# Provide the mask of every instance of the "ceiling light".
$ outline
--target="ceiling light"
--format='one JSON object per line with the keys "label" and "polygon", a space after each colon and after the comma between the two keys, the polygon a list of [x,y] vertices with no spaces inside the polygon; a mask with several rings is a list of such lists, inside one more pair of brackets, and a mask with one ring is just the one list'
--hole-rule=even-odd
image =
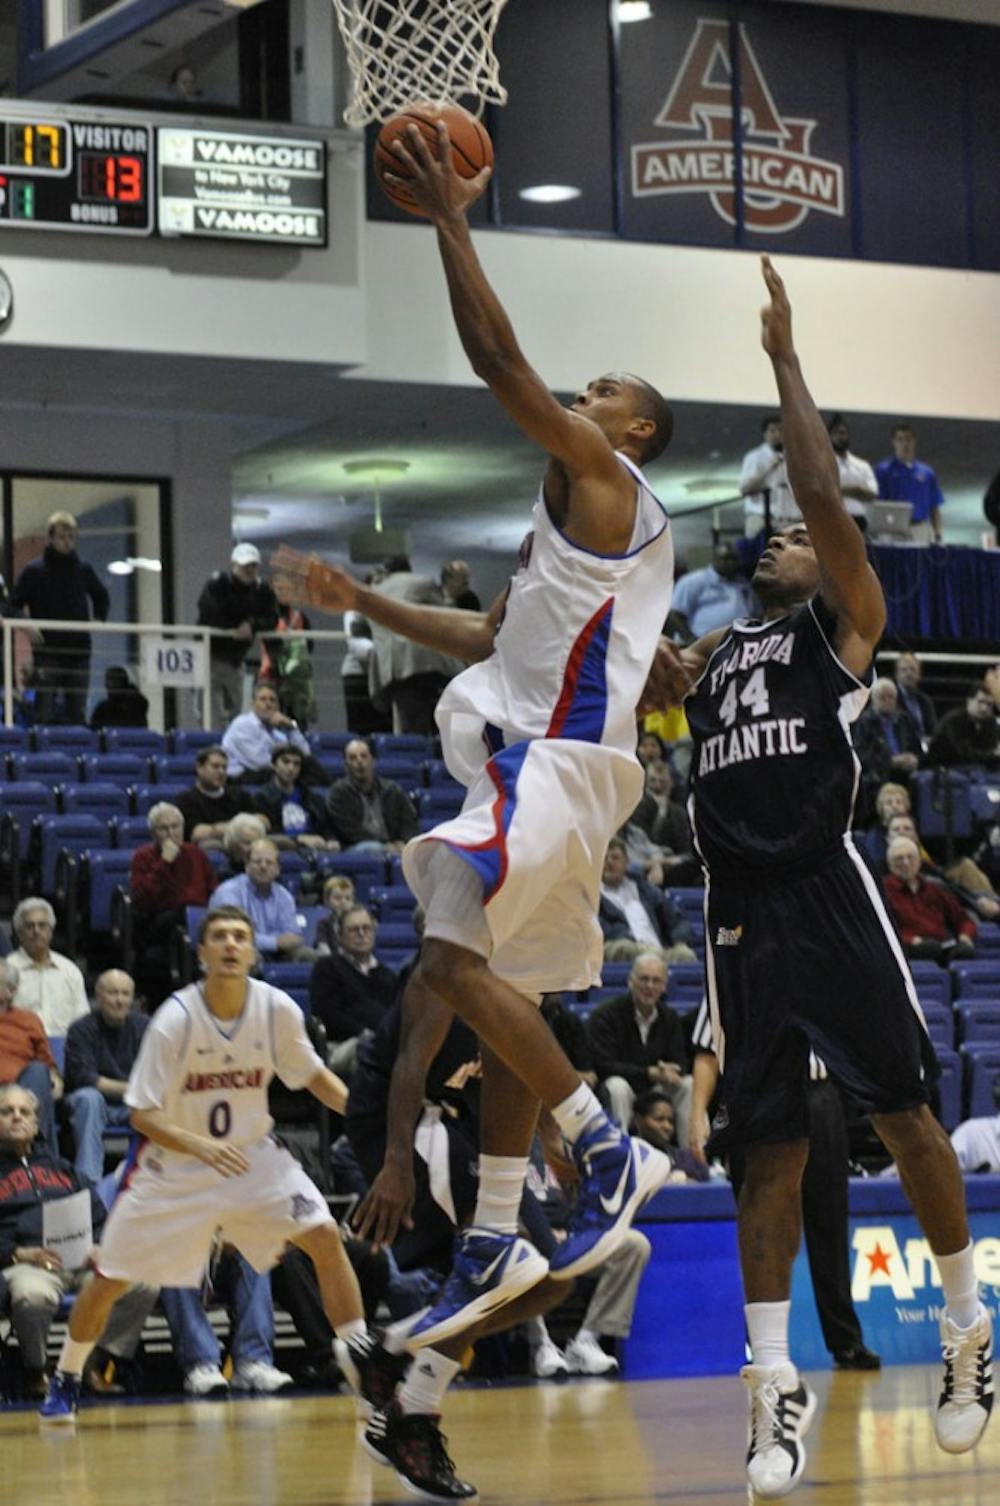
{"label": "ceiling light", "polygon": [[648,0],[618,0],[616,11],[617,18],[620,23],[626,24],[651,19],[653,14],[651,5]]}
{"label": "ceiling light", "polygon": [[128,557],[110,562],[107,568],[110,574],[121,576],[131,575],[137,569],[158,573],[162,573],[162,564],[160,560],[147,557]]}
{"label": "ceiling light", "polygon": [[566,202],[581,197],[581,190],[575,186],[555,184],[540,184],[523,189],[519,191],[519,197],[529,202],[546,204]]}
{"label": "ceiling light", "polygon": [[131,575],[134,570],[134,566],[131,561],[125,560],[116,560],[109,563],[108,567],[108,572],[113,575],[120,576],[124,576]]}

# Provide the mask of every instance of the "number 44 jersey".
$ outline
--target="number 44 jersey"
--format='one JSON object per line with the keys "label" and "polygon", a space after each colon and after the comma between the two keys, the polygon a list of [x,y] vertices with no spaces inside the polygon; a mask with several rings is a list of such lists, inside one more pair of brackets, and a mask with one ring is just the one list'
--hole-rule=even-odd
{"label": "number 44 jersey", "polygon": [[[243,1010],[235,1020],[221,1021],[209,1010],[201,984],[195,983],[171,995],[152,1017],[130,1077],[125,1100],[130,1107],[144,1110],[161,1109],[168,1122],[189,1132],[248,1147],[267,1137],[274,1124],[268,1108],[268,1085],[276,1074],[291,1091],[303,1088],[323,1067],[307,1036],[302,1011],[289,996],[262,981],[248,979]],[[202,1164],[192,1157],[146,1142],[139,1152],[139,1164],[153,1171],[194,1173]]]}
{"label": "number 44 jersey", "polygon": [[851,822],[861,767],[851,741],[851,726],[865,706],[871,689],[842,666],[833,648],[835,621],[819,597],[780,618],[765,622],[736,621],[722,639],[685,705],[694,745],[689,812],[697,849],[710,872],[766,869],[819,862],[842,844]]}

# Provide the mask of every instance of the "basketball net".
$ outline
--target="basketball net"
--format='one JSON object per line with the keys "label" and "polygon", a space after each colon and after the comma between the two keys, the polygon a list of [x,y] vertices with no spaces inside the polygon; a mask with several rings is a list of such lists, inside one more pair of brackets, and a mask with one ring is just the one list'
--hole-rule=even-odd
{"label": "basketball net", "polygon": [[344,113],[345,124],[354,127],[385,120],[413,101],[461,101],[478,116],[487,102],[506,103],[507,92],[500,83],[498,63],[492,47],[494,32],[506,0],[332,0],[346,51],[351,78],[351,95]]}

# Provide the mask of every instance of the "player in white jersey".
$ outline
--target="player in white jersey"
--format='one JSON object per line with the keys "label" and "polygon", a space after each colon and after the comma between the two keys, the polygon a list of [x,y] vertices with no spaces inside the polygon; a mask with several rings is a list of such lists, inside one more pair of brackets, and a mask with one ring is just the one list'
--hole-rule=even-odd
{"label": "player in white jersey", "polygon": [[275,1074],[291,1089],[306,1089],[335,1112],[344,1111],[347,1086],[326,1068],[308,1040],[301,1010],[285,993],[248,976],[256,957],[252,924],[242,909],[225,905],[205,916],[198,943],[204,978],[172,995],[151,1019],[125,1093],[133,1127],[143,1138],[108,1219],[96,1260],[96,1274],[74,1304],[59,1365],[40,1415],[48,1423],[72,1423],[77,1409],[83,1365],[115,1301],[135,1281],[192,1288],[200,1285],[217,1234],[234,1244],[259,1272],[276,1263],[287,1241],[299,1245],[313,1261],[327,1317],[341,1340],[364,1336],[366,1329],[359,1286],[324,1198],[291,1155],[273,1139],[266,1089]]}
{"label": "player in white jersey", "polygon": [[[546,1262],[516,1234],[517,1210],[540,1099],[573,1145],[582,1176],[579,1220],[554,1260],[552,1274],[569,1277],[597,1265],[618,1244],[640,1204],[669,1175],[669,1162],[643,1143],[621,1137],[533,1007],[542,991],[586,986],[600,974],[600,935],[596,919],[600,870],[607,842],[641,796],[641,774],[634,754],[635,714],[672,594],[672,545],[667,521],[638,468],[666,448],[672,425],[670,409],[648,382],[618,371],[595,380],[565,409],[528,364],[473,249],[465,211],[486,187],[488,171],[467,182],[454,174],[444,126],[435,158],[414,132],[398,150],[410,192],[435,227],[458,332],[473,367],[517,424],[549,456],[533,526],[509,593],[486,614],[420,607],[363,590],[343,571],[283,550],[273,562],[282,596],[336,612],[355,608],[391,630],[457,656],[473,666],[449,686],[437,710],[448,766],[469,788],[462,814],[408,847],[403,871],[427,910],[425,940],[414,986],[431,991],[478,1032],[483,1052],[480,1192],[473,1227],[460,1239],[453,1277],[440,1300],[413,1332],[412,1343],[439,1345],[545,1276]],[[406,1169],[386,1166],[366,1207],[387,1239],[407,1212]]]}

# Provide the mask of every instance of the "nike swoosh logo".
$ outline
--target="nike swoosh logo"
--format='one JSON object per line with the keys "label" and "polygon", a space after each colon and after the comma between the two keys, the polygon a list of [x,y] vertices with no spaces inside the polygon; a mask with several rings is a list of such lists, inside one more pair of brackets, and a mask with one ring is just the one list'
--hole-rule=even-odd
{"label": "nike swoosh logo", "polygon": [[627,1157],[614,1194],[610,1199],[601,1195],[600,1200],[602,1208],[610,1216],[614,1217],[621,1211],[631,1163],[631,1156]]}
{"label": "nike swoosh logo", "polygon": [[477,1286],[483,1286],[487,1283],[494,1272],[502,1263],[507,1256],[508,1252],[505,1248],[499,1254],[480,1275],[472,1277],[473,1283]]}

